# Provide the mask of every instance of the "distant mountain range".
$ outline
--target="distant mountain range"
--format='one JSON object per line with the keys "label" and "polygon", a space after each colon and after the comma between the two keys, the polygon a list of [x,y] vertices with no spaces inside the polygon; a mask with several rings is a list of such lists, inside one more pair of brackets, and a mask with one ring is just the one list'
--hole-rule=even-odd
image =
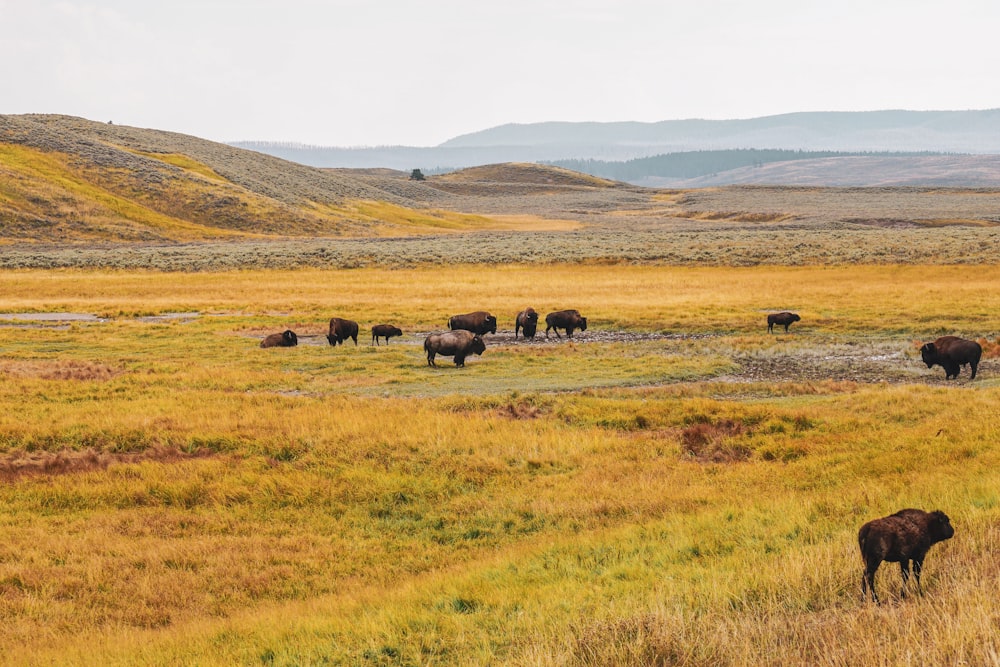
{"label": "distant mountain range", "polygon": [[[1000,154],[1000,109],[964,111],[805,112],[736,120],[673,120],[650,123],[632,122],[555,122],[504,125],[474,133],[458,136],[434,147],[410,147],[338,148],[267,142],[241,142],[232,144],[316,167],[417,169],[433,173],[472,166],[510,162],[531,162],[584,165],[585,161],[622,162],[659,155],[733,150],[762,149],[809,152],[870,153],[905,153],[973,154]],[[648,183],[671,180],[671,175],[650,172],[628,177],[629,182]],[[689,173],[689,177],[701,177],[716,172]],[[714,185],[727,181],[715,174]]]}

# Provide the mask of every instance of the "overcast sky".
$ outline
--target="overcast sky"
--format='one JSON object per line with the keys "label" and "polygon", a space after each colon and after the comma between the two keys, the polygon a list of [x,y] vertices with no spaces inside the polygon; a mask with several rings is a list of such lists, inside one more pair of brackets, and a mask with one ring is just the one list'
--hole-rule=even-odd
{"label": "overcast sky", "polygon": [[995,0],[569,0],[562,2],[543,0],[0,0],[0,113],[62,113],[104,121],[180,132],[218,141],[271,140],[330,146],[394,145],[431,146],[458,135],[512,122],[659,120],[690,118],[731,119],[800,111],[900,109],[983,109],[1000,107],[1000,3]]}

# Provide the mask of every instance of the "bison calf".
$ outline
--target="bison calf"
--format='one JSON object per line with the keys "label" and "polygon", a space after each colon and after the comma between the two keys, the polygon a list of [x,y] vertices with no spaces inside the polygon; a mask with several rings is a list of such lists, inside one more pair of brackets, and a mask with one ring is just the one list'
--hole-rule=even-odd
{"label": "bison calf", "polygon": [[515,340],[517,340],[518,332],[523,331],[523,338],[534,338],[537,328],[538,318],[538,314],[533,308],[529,307],[518,313],[515,320]]}
{"label": "bison calf", "polygon": [[558,329],[563,329],[567,332],[567,337],[572,338],[573,331],[576,329],[583,331],[587,331],[587,318],[580,315],[579,311],[572,309],[560,311],[552,312],[546,315],[546,336],[547,338],[550,330],[554,330],[558,338],[562,338],[559,334]]}
{"label": "bison calf", "polygon": [[971,379],[975,379],[979,362],[982,354],[982,347],[978,342],[953,336],[945,336],[937,339],[933,342],[924,344],[921,349],[921,357],[929,369],[938,364],[946,370],[946,379],[957,378],[960,372],[961,366],[969,364],[971,368]]}
{"label": "bison calf", "polygon": [[387,344],[388,346],[390,337],[403,335],[402,330],[392,325],[384,324],[380,324],[372,327],[372,340],[378,347],[380,338],[385,338]]}
{"label": "bison calf", "polygon": [[892,515],[867,522],[859,530],[858,541],[865,567],[862,582],[862,592],[866,600],[869,590],[873,601],[879,602],[875,591],[874,582],[875,573],[882,561],[899,563],[902,577],[901,596],[905,596],[911,559],[919,593],[920,591],[920,577],[925,556],[930,547],[934,544],[951,538],[954,534],[949,518],[939,510],[930,513],[917,509],[904,509]]}
{"label": "bison calf", "polygon": [[776,324],[784,326],[785,332],[788,332],[789,326],[794,322],[800,321],[801,317],[797,314],[792,312],[784,311],[785,312],[774,313],[767,315],[768,332],[772,334],[775,323]]}
{"label": "bison calf", "polygon": [[287,330],[281,333],[270,334],[261,341],[260,348],[281,347],[291,347],[297,345],[297,336],[292,330]]}
{"label": "bison calf", "polygon": [[435,356],[439,354],[443,356],[453,356],[455,365],[459,367],[463,367],[467,356],[471,354],[481,355],[485,350],[485,344],[481,336],[464,330],[432,334],[425,339],[424,348],[427,354],[427,361],[429,366],[436,366]]}
{"label": "bison calf", "polygon": [[356,346],[357,344],[359,327],[357,322],[345,319],[335,317],[330,320],[327,338],[330,346],[335,346],[341,344],[349,338],[353,339]]}

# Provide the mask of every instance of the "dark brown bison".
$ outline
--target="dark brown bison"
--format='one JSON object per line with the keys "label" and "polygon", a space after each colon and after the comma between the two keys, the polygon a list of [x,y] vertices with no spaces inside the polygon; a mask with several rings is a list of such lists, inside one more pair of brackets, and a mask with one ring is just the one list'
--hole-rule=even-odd
{"label": "dark brown bison", "polygon": [[523,338],[534,338],[537,328],[538,318],[538,314],[533,308],[529,307],[517,314],[515,321],[515,341],[519,331],[523,331]]}
{"label": "dark brown bison", "polygon": [[390,337],[403,335],[402,330],[392,325],[384,324],[380,324],[372,327],[372,339],[375,344],[379,346],[379,338],[385,338],[387,344],[388,346]]}
{"label": "dark brown bison", "polygon": [[546,325],[546,337],[548,337],[550,329],[556,332],[557,337],[561,338],[557,329],[563,329],[567,332],[567,337],[571,338],[574,330],[586,331],[587,327],[587,318],[580,315],[578,311],[574,309],[552,312],[546,315],[545,319]]}
{"label": "dark brown bison", "polygon": [[281,347],[291,347],[297,345],[297,336],[292,330],[287,330],[281,333],[270,334],[261,341],[260,348]]}
{"label": "dark brown bison", "polygon": [[452,316],[449,320],[448,324],[450,330],[462,330],[469,331],[475,334],[482,335],[488,333],[496,333],[497,326],[496,317],[485,311],[476,311],[471,313]]}
{"label": "dark brown bison", "polygon": [[769,314],[767,317],[768,332],[772,333],[775,324],[784,326],[785,332],[788,332],[789,326],[793,323],[801,320],[799,315],[795,313],[787,311]]}
{"label": "dark brown bison", "polygon": [[967,364],[971,366],[971,379],[975,379],[979,362],[982,354],[982,347],[978,342],[953,336],[945,336],[937,339],[933,342],[924,344],[921,349],[921,357],[928,368],[932,368],[935,364],[943,367],[946,372],[946,379],[957,378],[961,367]]}
{"label": "dark brown bison", "polygon": [[453,356],[455,365],[459,367],[464,366],[466,357],[471,354],[481,355],[485,350],[485,344],[481,336],[465,330],[459,330],[432,334],[425,339],[424,348],[427,354],[428,366],[437,366],[434,360],[436,355]]}
{"label": "dark brown bison", "polygon": [[327,338],[330,345],[336,346],[351,338],[357,346],[359,328],[357,322],[345,319],[335,317],[330,320]]}
{"label": "dark brown bison", "polygon": [[892,515],[867,522],[859,530],[858,541],[865,568],[862,581],[862,593],[866,599],[869,591],[873,601],[878,602],[874,584],[875,573],[882,561],[899,563],[902,577],[901,596],[905,596],[911,559],[919,593],[920,591],[920,577],[925,556],[932,545],[951,538],[955,533],[947,515],[938,510],[929,513],[918,509],[904,509]]}

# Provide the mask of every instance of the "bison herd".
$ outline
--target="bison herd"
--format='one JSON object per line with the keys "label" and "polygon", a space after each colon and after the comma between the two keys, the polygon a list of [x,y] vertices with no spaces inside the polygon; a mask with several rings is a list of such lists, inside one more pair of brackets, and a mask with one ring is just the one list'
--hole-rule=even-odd
{"label": "bison herd", "polygon": [[[484,335],[497,333],[497,318],[484,310],[449,317],[447,332],[430,334],[424,342],[428,366],[436,366],[434,360],[437,355],[453,357],[456,366],[463,367],[466,358],[470,355],[481,355],[485,350]],[[566,332],[567,337],[571,338],[574,331],[587,331],[587,319],[575,309],[551,312],[545,317],[546,327],[545,336],[552,330],[560,339],[559,328]],[[336,346],[350,339],[357,345],[359,330],[358,322],[334,316],[330,319],[327,337],[329,345]],[[515,341],[520,332],[525,338],[535,338],[539,314],[530,306],[515,317]],[[290,347],[298,345],[298,337],[293,331],[287,330],[282,333],[269,334],[262,341],[259,347]],[[378,346],[383,338],[388,346],[390,337],[403,336],[401,328],[388,324],[379,324],[372,327],[372,344]]]}
{"label": "bison herd", "polygon": [[[897,562],[900,566],[902,581],[901,596],[905,596],[911,568],[920,593],[920,579],[926,554],[932,545],[953,537],[954,530],[947,515],[940,511],[927,512],[917,509],[905,509],[888,516],[867,522],[859,529],[858,542],[863,562],[862,593],[864,598],[879,602],[874,585],[875,573],[882,562]],[[483,336],[497,332],[497,318],[486,311],[476,311],[449,317],[448,331],[429,334],[423,344],[429,366],[436,367],[435,359],[438,355],[453,357],[456,367],[463,367],[468,356],[482,354],[486,348]],[[938,364],[945,369],[947,379],[958,378],[961,366],[971,366],[971,379],[975,378],[983,350],[978,342],[953,336],[944,336],[921,346],[921,358],[929,369]],[[573,331],[587,331],[587,319],[576,310],[560,310],[545,315],[546,338],[552,330],[560,338],[559,329],[572,339]],[[332,347],[351,339],[357,345],[359,325],[351,320],[335,317],[330,320],[327,339]],[[540,315],[530,306],[515,316],[514,338],[534,339]],[[292,330],[266,336],[260,344],[261,348],[297,346],[298,338]],[[787,311],[767,314],[768,333],[772,333],[775,325],[784,326],[786,333],[791,324],[802,320],[798,314]],[[383,337],[388,346],[389,338],[403,335],[402,329],[388,324],[379,324],[372,327],[372,341],[376,346]]]}
{"label": "bison herd", "polygon": [[[453,356],[456,366],[463,367],[465,358],[471,354],[480,355],[486,349],[482,335],[497,333],[497,318],[486,311],[476,311],[453,316],[448,321],[449,333],[464,332],[472,333],[472,337],[431,334],[423,343],[429,366],[436,366],[434,359],[436,355]],[[945,369],[947,379],[957,378],[962,366],[970,365],[971,379],[975,379],[983,350],[978,342],[953,336],[944,336],[921,346],[921,358],[928,368],[938,365]],[[560,339],[559,329],[564,330],[568,338],[572,338],[573,331],[587,331],[587,318],[574,309],[549,312],[545,318],[547,339],[551,330]],[[357,346],[359,325],[351,320],[335,317],[330,320],[327,338],[331,346],[339,345],[351,338]],[[534,339],[537,331],[539,314],[529,306],[515,316],[514,338]],[[270,334],[262,340],[259,347],[292,347],[298,344],[297,336],[291,329],[280,333]],[[783,311],[766,315],[768,333],[772,333],[775,325],[783,326],[787,333],[791,324],[802,319],[796,312]],[[390,337],[403,335],[401,328],[387,324],[379,324],[372,327],[372,343],[378,346],[383,337],[388,346]]]}
{"label": "bison herd", "polygon": [[[497,333],[497,317],[486,311],[476,311],[452,316],[448,321],[449,333],[468,332],[472,337],[431,334],[424,344],[428,365],[435,366],[434,359],[436,355],[453,356],[456,366],[463,367],[466,356],[482,354],[485,349],[484,335]],[[921,346],[921,358],[928,368],[938,365],[945,369],[947,379],[957,378],[962,366],[970,365],[971,379],[975,379],[983,348],[978,342],[953,336],[944,336]],[[574,309],[549,312],[544,318],[546,339],[552,331],[560,339],[559,329],[563,330],[568,338],[572,338],[574,331],[587,331],[587,318]],[[354,321],[336,317],[330,320],[327,340],[331,346],[339,345],[350,339],[357,345],[360,326]],[[514,321],[514,341],[519,335],[526,339],[533,339],[537,333],[539,314],[529,306],[517,314]],[[297,346],[299,340],[294,331],[287,330],[281,333],[270,334],[260,342],[261,348]],[[768,333],[773,333],[774,325],[783,326],[786,333],[791,325],[802,320],[796,312],[784,311],[768,314],[766,318]],[[378,346],[383,338],[388,346],[390,337],[403,336],[401,328],[388,324],[379,324],[372,327],[372,343]]]}

